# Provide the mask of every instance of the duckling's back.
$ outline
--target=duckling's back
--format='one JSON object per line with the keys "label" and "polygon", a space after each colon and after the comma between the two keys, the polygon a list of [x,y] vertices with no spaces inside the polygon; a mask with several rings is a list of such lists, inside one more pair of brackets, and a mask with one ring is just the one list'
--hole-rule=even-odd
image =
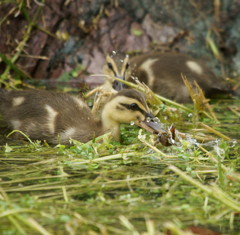
{"label": "duckling's back", "polygon": [[181,78],[181,74],[185,75],[187,79],[191,82],[196,81],[205,92],[206,95],[208,96],[214,93],[221,92],[226,90],[225,84],[221,80],[215,76],[211,70],[200,60],[194,59],[187,55],[180,53],[159,53],[149,53],[131,58],[131,65],[133,68],[133,75],[139,78],[139,80],[144,82],[157,93],[168,98],[174,99],[179,102],[185,102],[189,101],[189,94]]}
{"label": "duckling's back", "polygon": [[91,111],[87,106],[80,98],[63,93],[38,90],[28,90],[24,91],[17,91],[1,92],[0,97],[0,110],[8,124],[13,129],[17,129],[22,131],[33,139],[45,140],[50,143],[56,144],[62,142],[60,143],[69,144],[69,137],[84,142],[88,141],[94,137],[100,135],[102,131],[100,124],[95,120],[91,113]]}

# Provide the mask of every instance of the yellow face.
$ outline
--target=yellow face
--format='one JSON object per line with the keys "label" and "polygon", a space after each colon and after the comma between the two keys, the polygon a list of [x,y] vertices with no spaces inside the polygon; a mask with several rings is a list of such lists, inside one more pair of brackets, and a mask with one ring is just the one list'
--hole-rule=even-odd
{"label": "yellow face", "polygon": [[139,121],[143,121],[146,117],[146,113],[149,113],[149,109],[144,98],[141,96],[135,98],[134,96],[127,96],[123,95],[119,94],[121,95],[117,95],[106,104],[103,111],[103,115],[102,119],[108,121],[108,123],[128,123],[135,122],[137,125]]}
{"label": "yellow face", "polygon": [[112,82],[114,81],[114,77],[120,78],[124,80],[126,80],[130,77],[131,73],[131,70],[129,64],[129,56],[127,55],[123,58],[122,58],[119,56],[111,56],[107,55],[105,64],[103,69],[103,73],[107,76],[107,80],[108,79]]}
{"label": "yellow face", "polygon": [[110,130],[115,140],[119,140],[120,136],[120,129],[119,127],[121,123],[129,123],[129,124],[133,122],[137,125],[153,133],[155,130],[158,131],[160,127],[155,123],[154,118],[155,118],[150,112],[143,94],[135,90],[129,89],[124,89],[118,93],[107,102],[103,109],[102,114],[102,122],[104,130]]}

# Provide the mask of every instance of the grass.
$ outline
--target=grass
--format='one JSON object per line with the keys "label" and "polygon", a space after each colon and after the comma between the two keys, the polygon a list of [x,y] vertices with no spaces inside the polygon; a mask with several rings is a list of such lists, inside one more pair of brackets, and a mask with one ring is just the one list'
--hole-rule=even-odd
{"label": "grass", "polygon": [[[239,155],[240,149],[238,140],[219,139],[219,135],[214,135],[211,141],[199,142],[190,134],[194,131],[188,128],[188,137],[183,139],[181,143],[170,147],[164,147],[159,144],[155,145],[151,135],[141,131],[134,126],[123,125],[122,130],[123,145],[112,141],[107,134],[94,141],[85,144],[72,140],[72,146],[59,145],[55,146],[49,146],[45,143],[33,142],[28,141],[21,144],[11,142],[2,146],[0,154],[0,222],[1,234],[146,234],[165,234],[170,231],[174,234],[187,234],[185,229],[195,226],[211,229],[226,234],[239,234],[240,190]],[[206,124],[221,132],[221,124],[225,124],[221,115],[223,111],[226,119],[226,111],[234,124],[238,120],[238,116],[230,111],[228,101],[224,104],[215,107],[221,111],[216,113],[220,122],[216,123],[209,119],[204,119]],[[237,107],[237,101],[231,101],[231,107]],[[209,129],[200,129],[197,134],[202,133]],[[231,133],[223,133],[229,137],[231,139]]]}

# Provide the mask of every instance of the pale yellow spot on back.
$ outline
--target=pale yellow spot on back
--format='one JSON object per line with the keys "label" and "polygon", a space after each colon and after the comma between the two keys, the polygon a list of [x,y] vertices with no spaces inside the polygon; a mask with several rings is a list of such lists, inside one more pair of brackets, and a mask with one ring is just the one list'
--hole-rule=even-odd
{"label": "pale yellow spot on back", "polygon": [[73,97],[73,98],[79,107],[82,108],[86,106],[86,105],[82,99],[75,97]]}
{"label": "pale yellow spot on back", "polygon": [[154,82],[155,79],[153,69],[152,71],[152,66],[158,59],[156,58],[154,59],[148,59],[144,62],[143,62],[139,68],[140,69],[144,70],[146,72],[148,79],[148,86],[151,88],[153,86]]}
{"label": "pale yellow spot on back", "polygon": [[203,71],[202,67],[196,62],[194,61],[187,61],[186,64],[189,69],[193,72],[199,75],[202,75]]}
{"label": "pale yellow spot on back", "polygon": [[25,97],[20,96],[20,97],[13,98],[12,103],[13,106],[18,106],[22,104],[25,100]]}
{"label": "pale yellow spot on back", "polygon": [[19,129],[21,125],[21,121],[17,120],[12,120],[10,121],[13,127],[13,129],[19,130]]}
{"label": "pale yellow spot on back", "polygon": [[51,106],[47,105],[45,105],[45,109],[47,110],[48,114],[47,121],[47,125],[49,129],[50,133],[54,134],[55,130],[55,120],[58,113],[58,112],[54,110]]}
{"label": "pale yellow spot on back", "polygon": [[61,140],[65,140],[70,138],[71,137],[76,133],[76,129],[73,127],[71,127],[67,129],[61,133]]}

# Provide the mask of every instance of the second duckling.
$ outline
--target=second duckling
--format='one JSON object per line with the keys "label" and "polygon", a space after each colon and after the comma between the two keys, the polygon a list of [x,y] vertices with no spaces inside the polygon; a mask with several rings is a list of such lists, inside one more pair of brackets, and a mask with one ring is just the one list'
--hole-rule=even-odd
{"label": "second duckling", "polygon": [[152,52],[136,56],[131,58],[131,66],[133,70],[132,74],[138,78],[138,79],[146,84],[155,92],[163,96],[174,100],[180,102],[186,102],[190,101],[190,97],[187,89],[182,80],[181,75],[182,74],[192,83],[194,80],[198,83],[205,93],[206,96],[208,97],[216,93],[226,93],[230,91],[226,86],[221,79],[215,76],[211,70],[207,67],[203,61],[196,59],[182,53],[170,52],[163,53],[157,52]]}
{"label": "second duckling", "polygon": [[86,142],[108,131],[111,131],[113,138],[118,141],[120,140],[120,124],[134,122],[138,125],[151,125],[151,120],[149,123],[149,117],[154,118],[150,112],[143,94],[135,90],[125,89],[112,96],[103,108],[101,115],[101,121],[95,118],[88,107],[81,98],[64,93],[40,90],[8,91],[0,93],[0,111],[10,127],[21,131],[28,135],[31,139],[38,140],[45,140],[49,143],[54,144],[62,143],[63,144],[69,144],[69,138],[78,140],[82,142]]}
{"label": "second duckling", "polygon": [[103,72],[106,76],[106,81],[104,85],[112,88],[117,91],[119,91],[123,89],[124,87],[122,83],[115,80],[114,79],[115,77],[124,80],[128,80],[131,75],[131,69],[129,63],[129,56],[126,54],[118,53],[114,51],[109,55],[107,55],[105,63],[103,68]]}
{"label": "second duckling", "polygon": [[105,81],[102,86],[97,87],[89,92],[88,93],[85,97],[87,98],[95,93],[94,104],[92,109],[92,113],[95,114],[97,113],[102,105],[106,103],[107,99],[112,95],[123,89],[124,89],[124,87],[123,83],[119,82],[116,81],[115,78],[119,78],[123,80],[128,80],[128,79],[131,74],[131,72],[129,64],[129,56],[124,54],[113,51],[112,53],[106,56],[106,60],[103,69],[103,73],[105,77]]}

